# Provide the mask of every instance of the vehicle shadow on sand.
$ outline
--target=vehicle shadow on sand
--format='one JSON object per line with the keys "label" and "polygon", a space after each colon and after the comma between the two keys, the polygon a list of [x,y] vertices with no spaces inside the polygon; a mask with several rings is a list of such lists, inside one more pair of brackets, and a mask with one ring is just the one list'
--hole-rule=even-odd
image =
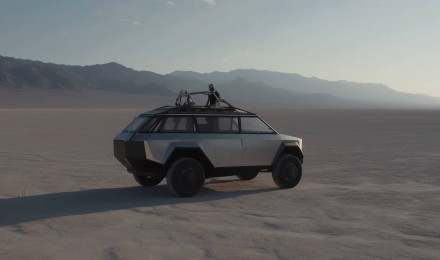
{"label": "vehicle shadow on sand", "polygon": [[130,187],[87,190],[57,193],[23,197],[0,199],[0,226],[15,225],[20,223],[57,217],[79,215],[117,210],[129,209],[139,207],[152,207],[156,206],[219,200],[242,196],[279,190],[275,188],[268,188],[253,190],[245,190],[229,192],[223,192],[204,187],[199,194],[194,197],[186,198],[179,198],[175,197],[170,194],[166,185],[161,185],[154,187]]}

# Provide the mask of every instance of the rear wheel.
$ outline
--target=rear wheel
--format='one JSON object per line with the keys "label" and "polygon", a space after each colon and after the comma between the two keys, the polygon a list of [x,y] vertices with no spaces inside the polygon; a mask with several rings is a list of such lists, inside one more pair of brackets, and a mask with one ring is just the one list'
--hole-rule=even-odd
{"label": "rear wheel", "polygon": [[259,172],[257,171],[258,172],[253,171],[255,172],[247,172],[239,174],[237,174],[237,177],[242,180],[249,180],[253,179],[257,176]]}
{"label": "rear wheel", "polygon": [[203,185],[205,180],[205,174],[203,166],[196,160],[192,158],[180,158],[171,164],[166,177],[168,186],[172,194],[183,197],[188,197],[196,195],[199,192]]}
{"label": "rear wheel", "polygon": [[134,178],[140,185],[145,186],[155,186],[159,184],[164,178],[164,177],[153,176],[145,175],[141,175],[133,174]]}
{"label": "rear wheel", "polygon": [[292,188],[296,186],[299,182],[301,178],[302,174],[302,166],[300,160],[295,156],[290,154],[286,154],[281,156],[273,169],[272,174],[273,179],[276,184],[281,188]]}

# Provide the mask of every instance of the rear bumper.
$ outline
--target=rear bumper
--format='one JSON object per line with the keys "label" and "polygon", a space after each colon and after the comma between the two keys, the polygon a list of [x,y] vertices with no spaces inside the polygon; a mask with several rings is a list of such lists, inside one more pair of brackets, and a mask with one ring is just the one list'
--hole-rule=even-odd
{"label": "rear bumper", "polygon": [[161,164],[148,159],[145,154],[144,141],[129,141],[114,139],[114,156],[120,163],[126,167],[128,172],[140,175],[148,173],[148,175],[155,174],[162,175],[164,171],[164,166]]}
{"label": "rear bumper", "polygon": [[128,160],[126,156],[126,145],[127,141],[121,140],[116,140],[115,138],[114,143],[114,155],[117,160],[128,169],[132,168],[132,166]]}

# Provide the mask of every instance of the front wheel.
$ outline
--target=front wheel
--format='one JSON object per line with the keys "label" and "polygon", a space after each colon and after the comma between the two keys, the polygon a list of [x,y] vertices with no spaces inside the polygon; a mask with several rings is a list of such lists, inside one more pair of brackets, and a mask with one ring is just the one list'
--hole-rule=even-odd
{"label": "front wheel", "polygon": [[164,177],[151,176],[147,175],[141,175],[133,174],[134,178],[140,185],[145,186],[155,186],[159,184],[164,178]]}
{"label": "front wheel", "polygon": [[296,186],[299,182],[301,178],[302,174],[302,166],[300,160],[296,156],[289,154],[285,154],[278,160],[272,172],[272,176],[275,183],[281,188],[292,188]]}
{"label": "front wheel", "polygon": [[171,164],[166,176],[168,186],[171,193],[177,196],[186,197],[190,197],[195,195],[199,192],[203,185],[205,180],[205,174],[203,166],[196,160],[191,158],[180,158]]}

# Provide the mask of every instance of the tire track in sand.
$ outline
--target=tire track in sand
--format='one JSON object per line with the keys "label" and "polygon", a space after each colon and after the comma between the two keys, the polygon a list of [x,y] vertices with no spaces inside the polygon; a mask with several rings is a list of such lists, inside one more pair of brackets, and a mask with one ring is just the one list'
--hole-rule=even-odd
{"label": "tire track in sand", "polygon": [[[36,161],[46,162],[49,160],[45,156],[33,153],[20,153],[14,155],[18,155],[19,158],[12,158],[17,160]],[[43,175],[43,173],[35,177],[35,176],[31,179],[27,181],[20,187],[19,192],[19,197],[27,197],[29,188],[34,181],[33,179],[40,179]],[[30,158],[26,158],[27,157],[31,157]],[[25,158],[21,158],[24,157],[26,157]]]}

